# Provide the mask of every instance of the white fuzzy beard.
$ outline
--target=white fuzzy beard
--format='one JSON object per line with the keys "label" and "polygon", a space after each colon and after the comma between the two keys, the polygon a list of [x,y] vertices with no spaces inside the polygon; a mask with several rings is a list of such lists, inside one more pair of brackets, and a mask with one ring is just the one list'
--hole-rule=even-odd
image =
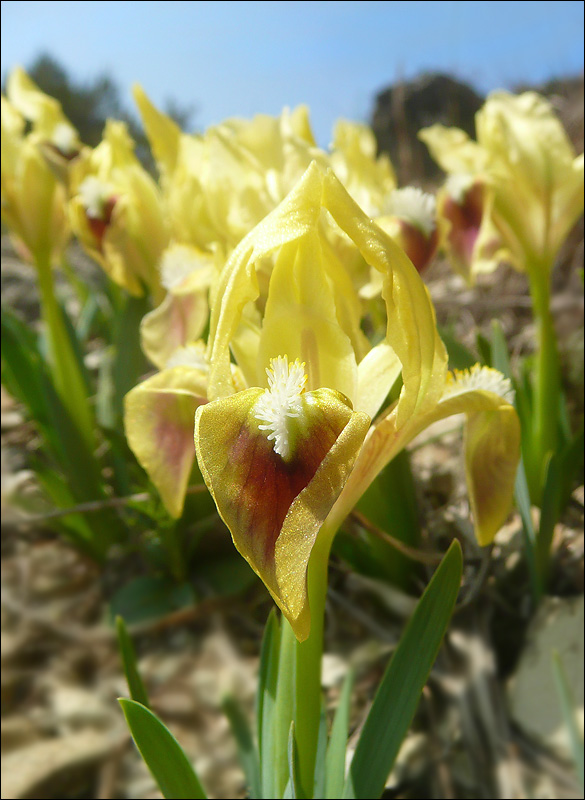
{"label": "white fuzzy beard", "polygon": [[301,412],[301,397],[307,378],[305,371],[305,365],[297,359],[289,366],[287,356],[279,356],[270,360],[270,366],[266,371],[268,378],[269,387],[256,403],[255,412],[256,419],[263,423],[258,426],[260,430],[269,431],[268,440],[274,442],[274,451],[286,460],[290,454],[290,444],[288,422],[289,418],[297,418]]}

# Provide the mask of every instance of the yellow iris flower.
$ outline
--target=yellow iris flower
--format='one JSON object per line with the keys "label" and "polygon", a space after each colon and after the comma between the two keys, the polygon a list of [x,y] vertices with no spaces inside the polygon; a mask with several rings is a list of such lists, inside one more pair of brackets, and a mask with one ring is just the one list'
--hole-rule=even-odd
{"label": "yellow iris flower", "polygon": [[[482,218],[486,218],[489,229],[482,228],[481,220],[476,220],[475,228],[482,245],[487,245],[488,258],[484,246],[470,247],[463,266],[460,252],[455,252],[455,263],[472,278],[479,271],[485,271],[505,259],[519,270],[541,270],[548,276],[560,247],[583,209],[583,155],[576,157],[571,144],[550,103],[536,93],[529,92],[516,96],[502,91],[490,95],[476,116],[477,142],[472,141],[462,130],[435,125],[420,132],[419,136],[427,145],[436,162],[451,176],[457,176],[456,191],[445,190],[451,201],[465,209],[467,191],[475,184],[482,196],[473,198],[476,206],[481,205]],[[446,217],[452,230],[458,225],[458,215],[446,213]]]}
{"label": "yellow iris flower", "polygon": [[106,125],[102,142],[91,152],[82,154],[71,171],[71,186],[70,217],[73,230],[88,253],[98,262],[114,281],[133,295],[140,296],[147,290],[157,301],[162,300],[165,291],[161,288],[158,268],[161,255],[169,241],[168,224],[165,217],[159,188],[134,155],[134,145],[124,123],[109,120]]}
{"label": "yellow iris flower", "polygon": [[[437,331],[432,303],[418,273],[399,247],[358,207],[332,172],[313,162],[289,196],[239,243],[220,275],[212,303],[208,349],[207,403],[200,404],[196,412],[195,439],[199,467],[238,548],[267,586],[301,641],[309,635],[310,619],[307,591],[307,568],[317,536],[330,538],[381,469],[418,433],[436,419],[460,412],[467,414],[466,453],[467,477],[479,543],[490,543],[509,510],[519,452],[519,426],[508,383],[497,371],[480,369],[449,377],[445,350]],[[331,246],[331,235],[349,237],[367,263],[381,273],[387,314],[386,338],[374,348],[364,343],[354,305],[355,293],[344,266]],[[257,274],[271,264],[268,295],[261,311],[255,306],[260,294]],[[404,383],[397,403],[383,408],[390,389],[400,374]],[[234,354],[247,389],[239,390],[230,354]]]}
{"label": "yellow iris flower", "polygon": [[[31,133],[25,134],[26,117],[14,103],[2,96],[1,105],[1,200],[2,218],[9,229],[21,254],[39,264],[58,263],[69,238],[70,233],[66,210],[67,196],[65,187],[59,180],[44,154],[42,144],[46,141],[44,131],[37,128],[37,120],[33,116]],[[14,89],[15,79],[21,73],[16,71],[9,79],[8,86],[16,100],[22,100]],[[18,102],[21,108],[26,104]]]}

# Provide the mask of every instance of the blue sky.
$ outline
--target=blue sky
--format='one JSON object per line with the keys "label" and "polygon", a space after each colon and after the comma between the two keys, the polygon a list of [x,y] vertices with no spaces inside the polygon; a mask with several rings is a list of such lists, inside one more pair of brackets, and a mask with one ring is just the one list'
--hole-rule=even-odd
{"label": "blue sky", "polygon": [[375,94],[399,78],[410,79],[425,70],[442,70],[464,79],[483,92],[583,71],[583,2],[574,2],[354,2],[154,2],[28,2],[24,0],[2,0],[1,61],[2,77],[15,63],[27,67],[41,51],[53,55],[78,81],[89,80],[106,71],[114,77],[130,107],[132,82],[139,82],[157,105],[172,97],[182,106],[196,106],[195,123],[200,130],[229,116],[249,117],[258,112],[278,114],[283,107],[307,102],[319,144],[327,146],[334,121],[340,117],[367,120],[373,110]]}

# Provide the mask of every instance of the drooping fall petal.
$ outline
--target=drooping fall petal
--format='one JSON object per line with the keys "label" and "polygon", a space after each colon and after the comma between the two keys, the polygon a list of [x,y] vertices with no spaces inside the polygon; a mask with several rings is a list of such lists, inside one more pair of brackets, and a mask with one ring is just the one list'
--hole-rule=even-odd
{"label": "drooping fall petal", "polygon": [[447,180],[438,197],[438,205],[441,234],[441,245],[448,257],[454,270],[463,276],[469,284],[473,284],[476,276],[481,273],[491,272],[502,262],[513,263],[513,256],[503,245],[501,237],[493,222],[492,213],[494,198],[494,189],[482,179],[468,174],[452,174]]}
{"label": "drooping fall petal", "polygon": [[125,430],[129,445],[157,489],[169,513],[174,517],[179,517],[183,508],[184,499],[195,456],[193,445],[194,415],[197,408],[206,402],[206,389],[207,377],[204,371],[192,367],[179,366],[163,370],[134,387],[125,397]]}
{"label": "drooping fall petal", "polygon": [[465,460],[468,491],[475,525],[475,533],[480,545],[489,545],[506,518],[512,505],[516,472],[520,456],[520,423],[513,405],[513,394],[509,381],[495,370],[476,366],[470,370],[456,372],[448,380],[443,398],[424,422],[425,427],[436,420],[459,413],[466,413],[465,442]]}
{"label": "drooping fall petal", "polygon": [[231,532],[235,545],[261,578],[289,621],[299,641],[307,637],[310,624],[306,582],[308,561],[319,530],[348,477],[370,421],[366,414],[353,412],[346,397],[325,388],[302,394],[304,379],[299,361],[292,365],[290,375],[285,359],[277,359],[270,389],[253,388],[212,402],[196,410],[195,441],[200,469],[222,517]]}
{"label": "drooping fall petal", "polygon": [[418,434],[434,422],[452,415],[462,413],[466,414],[465,457],[468,489],[478,542],[482,545],[489,544],[505,520],[512,505],[515,477],[520,455],[520,426],[517,414],[512,404],[511,383],[495,370],[476,366],[469,370],[449,375],[442,397],[435,406],[412,418],[407,425],[397,425],[396,406],[390,409],[371,430],[361,450],[352,473],[330,516],[330,523],[339,525],[381,469],[391,460]]}
{"label": "drooping fall petal", "polygon": [[140,325],[141,345],[144,352],[159,369],[163,369],[174,351],[197,340],[203,331],[209,315],[208,291],[216,272],[213,256],[196,250],[190,246],[174,244],[167,248],[163,253],[159,267],[161,283],[168,292],[163,302],[152,311],[146,314]]}

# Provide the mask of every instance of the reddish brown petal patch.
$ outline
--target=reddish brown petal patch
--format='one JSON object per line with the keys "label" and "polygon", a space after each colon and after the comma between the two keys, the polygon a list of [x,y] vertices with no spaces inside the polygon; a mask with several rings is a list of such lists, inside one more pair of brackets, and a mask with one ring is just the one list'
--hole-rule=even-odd
{"label": "reddish brown petal patch", "polygon": [[450,245],[454,253],[467,265],[472,264],[474,248],[481,226],[484,204],[484,191],[481,184],[475,182],[466,193],[462,203],[457,203],[452,197],[447,197],[444,202],[443,213],[452,225],[448,235]]}
{"label": "reddish brown petal patch", "polygon": [[251,389],[206,405],[198,411],[196,425],[197,454],[202,472],[213,495],[221,515],[232,533],[236,546],[269,586],[274,575],[274,547],[286,516],[295,498],[309,485],[323,460],[352,416],[352,410],[336,393],[320,390],[304,395],[303,412],[295,437],[295,443],[290,459],[285,461],[274,449],[266,431],[259,430],[254,407],[263,390]]}

